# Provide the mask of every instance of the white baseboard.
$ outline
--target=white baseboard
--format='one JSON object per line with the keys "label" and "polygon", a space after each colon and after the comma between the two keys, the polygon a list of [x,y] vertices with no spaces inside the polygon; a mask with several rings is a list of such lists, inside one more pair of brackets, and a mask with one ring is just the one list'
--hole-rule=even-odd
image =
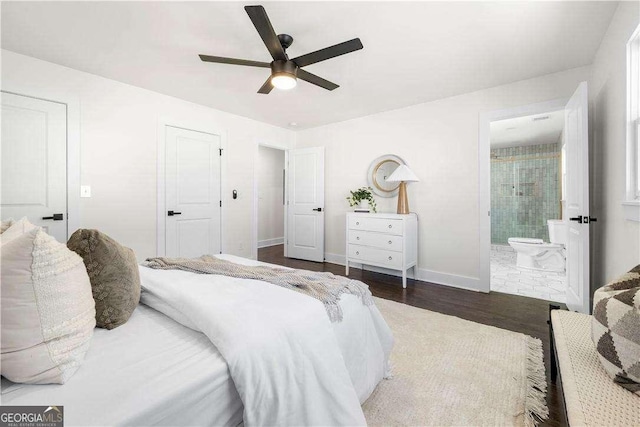
{"label": "white baseboard", "polygon": [[[480,285],[480,279],[471,277],[439,272],[425,269],[417,268],[417,277],[413,277],[413,269],[410,269],[407,277],[417,280],[442,285],[468,290],[479,291]],[[344,255],[325,253],[325,262],[346,266],[346,258]],[[366,265],[365,270],[402,277],[402,273],[398,270],[394,270]],[[362,264],[351,263],[350,268],[362,269]]]}
{"label": "white baseboard", "polygon": [[284,243],[284,237],[280,237],[276,238],[263,240],[258,241],[258,248],[263,248],[278,245],[280,245]]}

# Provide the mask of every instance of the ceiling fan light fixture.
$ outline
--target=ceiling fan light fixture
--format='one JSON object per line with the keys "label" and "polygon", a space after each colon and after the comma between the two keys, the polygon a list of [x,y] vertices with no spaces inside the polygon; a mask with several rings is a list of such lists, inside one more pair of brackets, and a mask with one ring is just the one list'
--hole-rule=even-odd
{"label": "ceiling fan light fixture", "polygon": [[282,90],[289,90],[293,88],[297,85],[297,80],[295,76],[291,74],[285,73],[279,73],[272,76],[271,80],[271,84],[276,88]]}
{"label": "ceiling fan light fixture", "polygon": [[296,64],[292,61],[288,60],[279,60],[271,62],[271,68],[272,72],[271,81],[272,86],[278,89],[285,90],[289,90],[293,88],[297,85],[297,73],[298,69]]}
{"label": "ceiling fan light fixture", "polygon": [[363,45],[358,37],[354,39],[290,59],[286,51],[293,42],[293,37],[287,34],[276,34],[264,7],[260,5],[250,5],[243,7],[263,41],[273,60],[271,63],[266,62],[206,55],[198,55],[203,62],[209,62],[267,68],[271,68],[271,74],[256,93],[263,94],[269,94],[274,87],[283,90],[289,90],[297,86],[297,78],[330,91],[336,89],[340,86],[300,68],[362,49]]}

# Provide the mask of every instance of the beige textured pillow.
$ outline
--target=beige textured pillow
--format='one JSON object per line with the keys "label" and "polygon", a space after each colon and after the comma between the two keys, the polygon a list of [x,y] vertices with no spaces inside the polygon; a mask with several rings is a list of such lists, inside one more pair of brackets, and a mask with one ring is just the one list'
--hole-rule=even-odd
{"label": "beige textured pillow", "polygon": [[[38,227],[21,234],[14,227],[24,227],[15,223],[2,233],[1,275],[1,374],[13,382],[38,384],[64,383],[72,376],[81,364],[88,349],[95,325],[95,310],[89,280],[81,258]],[[5,235],[13,237],[5,242]]]}
{"label": "beige textured pillow", "polygon": [[141,289],[138,264],[134,252],[130,249],[123,246],[105,234],[96,230],[86,229],[78,229],[71,237],[67,243],[68,247],[83,258],[90,280],[96,307],[96,316],[97,326],[108,329],[113,329],[125,323],[139,303]]}

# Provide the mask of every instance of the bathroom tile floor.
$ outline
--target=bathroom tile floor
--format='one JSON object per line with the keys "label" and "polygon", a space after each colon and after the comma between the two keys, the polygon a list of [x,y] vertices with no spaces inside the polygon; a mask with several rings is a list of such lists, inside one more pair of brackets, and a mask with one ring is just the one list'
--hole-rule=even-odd
{"label": "bathroom tile floor", "polygon": [[508,246],[492,245],[491,254],[491,291],[513,294],[564,303],[565,301],[566,277],[564,273],[544,271],[521,268],[516,266],[516,252]]}

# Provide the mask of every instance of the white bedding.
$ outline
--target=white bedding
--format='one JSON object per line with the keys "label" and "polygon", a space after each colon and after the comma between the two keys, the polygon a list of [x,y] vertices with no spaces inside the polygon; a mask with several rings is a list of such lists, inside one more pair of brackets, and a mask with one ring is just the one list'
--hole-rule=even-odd
{"label": "white bedding", "polygon": [[235,426],[242,422],[243,407],[229,374],[226,362],[205,335],[187,328],[149,307],[140,304],[127,323],[113,330],[96,329],[84,363],[72,378],[64,385],[32,385],[14,384],[2,378],[2,405],[64,405],[65,426],[129,425],[202,426],[220,425]]}
{"label": "white bedding", "polygon": [[[366,399],[388,370],[388,358],[392,344],[391,332],[375,306],[365,306],[356,298],[345,295],[340,301],[345,314],[342,323],[331,324],[322,303],[312,298],[265,282],[212,275],[202,275],[174,270],[154,270],[141,267],[141,278],[144,290],[143,301],[184,323],[203,331],[223,354],[239,394],[245,405],[244,422],[248,425],[363,425],[365,421],[359,403]],[[221,258],[250,265],[257,262],[226,255]]]}
{"label": "white bedding", "polygon": [[[96,329],[85,362],[74,376],[65,385],[30,385],[12,384],[3,378],[0,403],[4,405],[65,405],[65,424],[71,426],[118,425],[181,425],[203,426],[220,425],[235,426],[243,421],[243,404],[231,378],[227,363],[209,339],[192,324],[187,328],[154,309],[141,304],[127,323],[113,330]],[[387,361],[392,345],[392,337],[389,329],[375,306],[367,307],[355,296],[343,295],[340,302],[344,316],[343,322],[331,324],[343,361],[360,404],[365,401],[378,383],[387,373]],[[161,271],[141,268],[143,284],[148,279],[147,273],[177,277],[179,285],[185,272]],[[322,314],[326,316],[323,305],[312,298],[272,285],[258,282],[303,299],[299,301],[318,305]],[[220,256],[226,259],[247,264],[259,264],[253,261],[229,256]],[[142,299],[153,302],[153,295],[145,292]],[[229,305],[229,312],[237,312],[236,307]],[[161,300],[155,298],[156,305],[161,309]],[[164,310],[177,311],[168,305]],[[219,278],[224,281],[241,279]],[[189,323],[186,317],[178,320]]]}

